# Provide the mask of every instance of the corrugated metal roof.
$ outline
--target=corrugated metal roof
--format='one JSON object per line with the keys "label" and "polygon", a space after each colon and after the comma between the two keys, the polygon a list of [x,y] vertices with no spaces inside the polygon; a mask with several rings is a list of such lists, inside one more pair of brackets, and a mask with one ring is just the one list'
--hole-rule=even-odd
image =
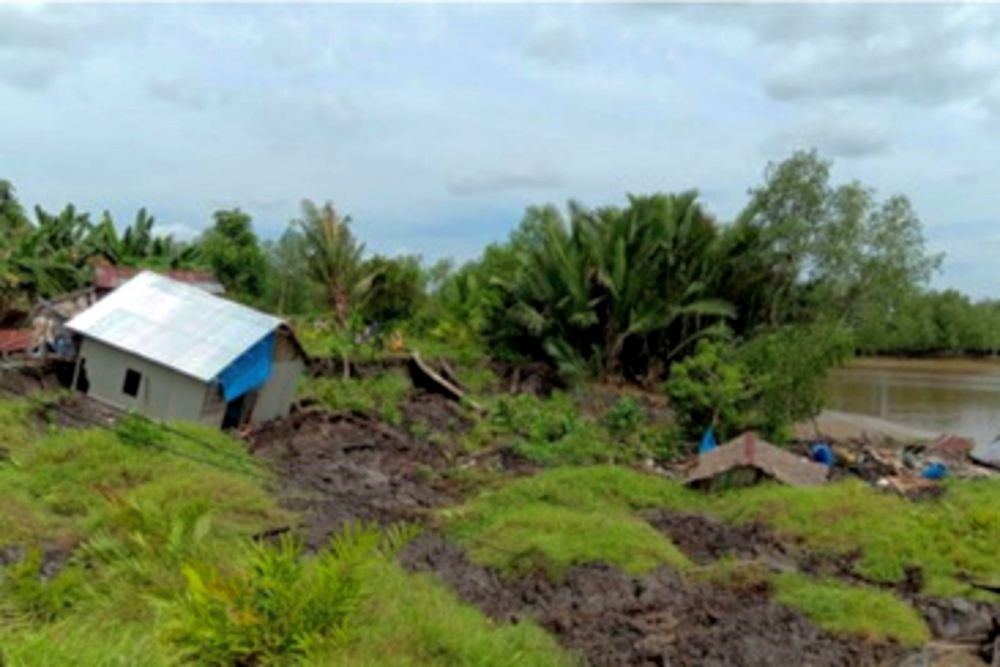
{"label": "corrugated metal roof", "polygon": [[199,288],[148,272],[143,272],[67,323],[67,328],[111,346],[124,350],[206,382],[213,379],[245,350],[281,325],[283,320],[210,294]]}

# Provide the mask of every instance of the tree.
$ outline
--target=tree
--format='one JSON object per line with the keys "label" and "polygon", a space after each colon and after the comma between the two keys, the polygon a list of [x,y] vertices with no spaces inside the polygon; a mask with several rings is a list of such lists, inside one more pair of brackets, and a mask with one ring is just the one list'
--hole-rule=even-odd
{"label": "tree", "polygon": [[304,313],[312,310],[322,298],[315,282],[311,280],[305,258],[305,238],[296,227],[289,226],[276,242],[269,242],[265,244],[270,270],[267,301],[270,307],[280,314],[293,313]]}
{"label": "tree", "polygon": [[149,214],[145,208],[140,208],[132,224],[126,227],[120,236],[109,212],[105,211],[99,224],[94,228],[89,241],[94,251],[106,257],[117,265],[161,269],[171,269],[190,268],[196,265],[198,258],[198,246],[191,244],[178,242],[170,235],[158,235],[154,232],[155,218]]}
{"label": "tree", "polygon": [[216,276],[231,293],[251,298],[258,298],[264,293],[267,271],[267,259],[253,230],[251,216],[238,209],[220,210],[214,213],[214,225],[202,237],[199,244],[200,252],[203,259],[212,269]]}
{"label": "tree", "polygon": [[815,151],[799,151],[781,163],[767,165],[764,184],[750,191],[751,199],[736,223],[758,228],[772,261],[788,279],[784,285],[776,285],[772,295],[772,315],[768,324],[774,326],[795,319],[794,306],[804,299],[811,300],[810,314],[831,317],[856,327],[861,326],[863,317],[891,317],[902,300],[924,287],[942,259],[927,250],[922,223],[907,199],[899,194],[879,203],[873,190],[855,181],[834,188],[830,183],[830,162],[821,159]]}
{"label": "tree", "polygon": [[[714,330],[712,325],[735,314],[731,305],[711,295],[719,263],[718,228],[697,203],[695,193],[630,197],[627,208],[607,207],[590,211],[571,202],[566,219],[555,207],[530,208],[510,243],[517,266],[508,279],[493,277],[507,293],[511,305],[504,316],[519,328],[507,342],[533,356],[545,356],[569,371],[647,379],[661,374],[663,363],[691,348],[698,338]],[[493,330],[509,335],[501,325]]]}
{"label": "tree", "polygon": [[346,326],[353,308],[364,299],[371,285],[371,276],[366,273],[362,263],[363,244],[357,243],[350,229],[350,217],[341,217],[329,201],[320,207],[305,199],[302,204],[303,217],[293,222],[300,230],[304,236],[303,249],[309,275],[326,290],[328,300],[340,325]]}
{"label": "tree", "polygon": [[30,225],[23,208],[16,196],[16,191],[12,184],[8,181],[0,179],[0,239],[8,240],[14,235],[19,234],[26,230]]}
{"label": "tree", "polygon": [[362,309],[366,320],[387,324],[402,321],[412,318],[424,304],[428,278],[421,266],[419,256],[386,257],[377,255],[364,262],[363,272],[371,277],[371,285]]}

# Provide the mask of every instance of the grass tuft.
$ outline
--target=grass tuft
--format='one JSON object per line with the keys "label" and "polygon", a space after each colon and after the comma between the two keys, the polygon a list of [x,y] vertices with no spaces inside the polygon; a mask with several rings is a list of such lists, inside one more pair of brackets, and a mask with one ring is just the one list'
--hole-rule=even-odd
{"label": "grass tuft", "polygon": [[835,633],[861,637],[873,641],[893,640],[907,646],[919,646],[930,640],[930,634],[928,628],[916,610],[891,592],[874,588],[851,586],[830,580],[815,581],[798,574],[786,573],[777,576],[774,581],[777,601],[799,610],[819,626]]}
{"label": "grass tuft", "polygon": [[329,378],[325,377],[304,379],[299,388],[299,398],[315,400],[324,407],[333,410],[357,411],[380,417],[393,424],[399,425],[402,421],[403,415],[401,406],[412,386],[408,378],[400,373],[388,372],[371,378],[353,379]]}
{"label": "grass tuft", "polygon": [[643,573],[663,564],[684,570],[689,564],[687,558],[664,536],[632,514],[632,510],[674,502],[691,492],[648,476],[612,466],[596,466],[584,468],[560,468],[533,477],[520,479],[498,489],[485,492],[464,506],[443,513],[455,537],[469,546],[474,560],[512,574],[533,570],[542,572],[557,580],[573,565],[595,562],[613,563],[632,573]]}

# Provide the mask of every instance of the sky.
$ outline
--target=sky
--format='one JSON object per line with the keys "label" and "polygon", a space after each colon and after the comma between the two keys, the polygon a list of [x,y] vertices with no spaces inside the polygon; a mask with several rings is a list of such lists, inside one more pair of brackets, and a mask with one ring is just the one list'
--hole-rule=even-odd
{"label": "sky", "polygon": [[257,5],[0,5],[0,177],[13,182],[23,203],[57,209],[68,201],[96,215],[107,208],[122,225],[143,205],[156,216],[158,229],[189,239],[210,224],[213,210],[238,206],[251,213],[260,236],[274,239],[298,213],[302,198],[331,202],[351,219],[370,251],[472,259],[487,243],[504,239],[529,205],[577,200],[591,206],[624,202],[625,194],[698,189],[708,209],[724,222],[737,214],[768,163],[809,147],[834,161],[834,182],[860,180],[883,195],[906,194],[923,220],[932,248],[947,254],[936,288],[956,287],[976,297],[1000,297],[1000,6],[748,5]]}

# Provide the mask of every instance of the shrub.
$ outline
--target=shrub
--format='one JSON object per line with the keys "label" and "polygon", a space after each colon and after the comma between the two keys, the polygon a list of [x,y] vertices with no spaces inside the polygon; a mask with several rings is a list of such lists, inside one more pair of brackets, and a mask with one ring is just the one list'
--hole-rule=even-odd
{"label": "shrub", "polygon": [[853,344],[850,332],[835,325],[817,324],[809,326],[790,326],[755,337],[739,348],[738,355],[746,368],[751,385],[755,387],[754,398],[754,410],[758,423],[756,427],[773,440],[780,442],[787,439],[789,427],[797,421],[814,416],[821,410],[823,402],[823,384],[830,369],[844,362],[852,354]]}
{"label": "shrub", "polygon": [[701,340],[694,355],[673,366],[665,387],[683,431],[688,438],[696,438],[711,425],[723,439],[732,437],[745,430],[756,429],[765,437],[776,442],[787,441],[790,426],[796,421],[814,416],[822,409],[824,381],[829,370],[851,355],[852,341],[849,333],[836,326],[818,324],[809,326],[790,326],[760,335],[738,346],[727,340]]}
{"label": "shrub", "polygon": [[640,402],[632,396],[624,396],[619,398],[603,417],[603,423],[612,435],[616,437],[624,437],[638,430],[646,420],[645,412]]}
{"label": "shrub", "polygon": [[186,655],[202,664],[221,665],[246,664],[285,664],[320,647],[344,643],[364,597],[364,585],[372,567],[398,550],[409,537],[409,531],[396,529],[384,535],[372,527],[354,527],[334,538],[326,551],[314,557],[303,557],[301,544],[292,539],[283,539],[276,545],[255,545],[245,566],[227,577],[216,570],[200,571],[191,565],[184,568],[188,590],[168,606],[167,637],[179,646]]}
{"label": "shrub", "polygon": [[665,389],[675,413],[677,421],[684,435],[692,439],[698,438],[706,428],[712,427],[723,439],[734,435],[754,422],[750,410],[754,391],[745,365],[738,359],[735,347],[728,341],[714,341],[705,339],[699,342],[695,353],[684,360],[673,365]]}
{"label": "shrub", "polygon": [[582,415],[571,397],[565,394],[558,393],[547,399],[524,395],[502,397],[492,404],[486,423],[478,428],[471,438],[482,440],[510,440],[516,453],[533,462],[547,466],[601,463],[627,463],[637,459],[640,451],[628,443],[616,441],[602,425],[589,420]]}

